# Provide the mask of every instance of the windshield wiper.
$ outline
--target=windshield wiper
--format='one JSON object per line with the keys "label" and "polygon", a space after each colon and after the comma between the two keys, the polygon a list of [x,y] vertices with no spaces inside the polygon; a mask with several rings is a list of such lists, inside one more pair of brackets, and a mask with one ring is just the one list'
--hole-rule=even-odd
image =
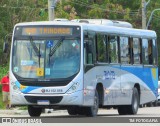
{"label": "windshield wiper", "polygon": [[58,41],[57,43],[52,49],[49,54],[50,57],[54,54],[56,50],[62,43],[65,38],[66,37],[61,37]]}
{"label": "windshield wiper", "polygon": [[39,50],[33,41],[32,37],[30,37],[30,42],[37,56],[40,57],[41,56],[39,52]]}
{"label": "windshield wiper", "polygon": [[39,66],[40,68],[40,56],[41,58],[40,49],[40,44],[39,46],[39,50],[36,45],[33,41],[32,37],[30,37],[30,41],[31,45],[33,48],[33,49],[38,57]]}

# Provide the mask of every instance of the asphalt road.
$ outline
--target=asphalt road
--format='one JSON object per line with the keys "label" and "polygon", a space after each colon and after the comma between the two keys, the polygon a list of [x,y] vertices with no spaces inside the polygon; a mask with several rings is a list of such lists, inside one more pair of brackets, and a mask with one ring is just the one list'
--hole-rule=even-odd
{"label": "asphalt road", "polygon": [[76,126],[91,126],[90,123],[92,123],[92,126],[98,126],[96,125],[105,126],[150,126],[160,126],[160,107],[147,107],[143,108],[139,108],[137,115],[119,115],[117,110],[115,109],[99,109],[99,111],[97,117],[92,117],[94,118],[82,116],[69,116],[66,110],[61,110],[53,111],[50,113],[42,113],[40,118],[31,118],[28,114],[27,110],[19,110],[18,108],[11,110],[0,110],[0,123],[5,124],[2,120],[5,119],[11,119],[12,121],[12,123],[8,123],[15,125],[16,122],[21,123],[18,125],[22,125],[23,121],[27,121],[27,123],[38,125],[40,126],[45,123],[47,124],[47,126],[51,124],[53,126],[52,122],[53,123],[58,124],[58,126],[75,126],[75,122],[76,124]]}
{"label": "asphalt road", "polygon": [[[156,107],[149,107],[139,108],[137,115],[119,115],[117,110],[115,109],[99,109],[98,114],[97,118],[98,117],[160,117],[160,106]],[[29,117],[27,110],[22,110],[15,109],[11,110],[0,110],[0,117]],[[41,117],[50,117],[55,118],[60,117],[60,118],[64,117],[65,119],[65,117],[70,118],[70,117],[72,118],[73,116],[68,115],[67,111],[65,110],[56,110],[58,111],[53,111],[50,113],[43,113],[42,112]],[[75,117],[79,117],[77,116],[76,116]],[[82,117],[81,115],[80,117]]]}

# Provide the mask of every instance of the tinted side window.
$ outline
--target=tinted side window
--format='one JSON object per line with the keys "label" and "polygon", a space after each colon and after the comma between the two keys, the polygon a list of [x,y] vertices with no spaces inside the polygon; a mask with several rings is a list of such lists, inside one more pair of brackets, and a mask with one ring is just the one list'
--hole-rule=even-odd
{"label": "tinted side window", "polygon": [[128,64],[130,61],[129,48],[129,42],[128,37],[120,37],[120,50],[121,56],[120,54],[121,59],[121,63],[124,64]]}
{"label": "tinted side window", "polygon": [[97,44],[98,58],[98,62],[106,62],[106,45],[105,36],[102,34],[98,34],[97,37]]}
{"label": "tinted side window", "polygon": [[140,40],[139,38],[133,38],[133,54],[134,64],[140,64],[141,62],[140,63],[141,59],[140,55],[141,53]]}
{"label": "tinted side window", "polygon": [[84,51],[85,55],[85,63],[88,64],[93,64],[95,61],[96,60],[95,55],[95,32],[91,32],[89,31],[85,33],[85,37],[86,35],[85,40],[85,47]]}
{"label": "tinted side window", "polygon": [[152,44],[153,50],[153,64],[156,65],[157,65],[157,47],[156,40],[153,40],[153,46]]}
{"label": "tinted side window", "polygon": [[109,62],[112,63],[118,63],[118,37],[116,36],[110,36],[108,37],[109,45]]}
{"label": "tinted side window", "polygon": [[153,48],[152,41],[153,40],[149,40],[148,43],[148,54],[149,64],[153,64],[153,49],[152,46]]}
{"label": "tinted side window", "polygon": [[142,44],[143,54],[142,52],[143,60],[144,65],[145,64],[149,64],[149,60],[148,53],[149,55],[148,48],[148,40],[146,39],[142,39]]}

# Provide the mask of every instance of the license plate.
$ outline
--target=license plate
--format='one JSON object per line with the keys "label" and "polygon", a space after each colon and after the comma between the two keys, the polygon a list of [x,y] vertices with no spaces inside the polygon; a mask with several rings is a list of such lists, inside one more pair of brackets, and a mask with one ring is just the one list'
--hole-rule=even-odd
{"label": "license plate", "polygon": [[49,105],[50,104],[49,100],[38,100],[37,103],[39,105]]}

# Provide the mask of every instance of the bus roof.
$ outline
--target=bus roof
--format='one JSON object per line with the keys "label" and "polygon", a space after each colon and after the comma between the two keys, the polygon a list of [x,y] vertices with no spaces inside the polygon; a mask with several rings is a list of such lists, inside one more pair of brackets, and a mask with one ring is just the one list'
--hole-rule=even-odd
{"label": "bus roof", "polygon": [[[71,20],[71,21],[83,23],[84,21],[84,23],[95,24],[104,25],[109,26],[124,27],[129,28],[133,28],[132,24],[128,23],[130,22],[120,21],[115,20],[101,19],[73,19],[75,20]],[[63,19],[62,20],[63,22]]]}
{"label": "bus roof", "polygon": [[82,23],[70,21],[42,21],[38,22],[28,22],[20,23],[16,24],[15,28],[17,26],[25,26],[46,25],[62,25],[66,26],[68,25],[75,26],[79,26],[84,30],[95,31],[105,33],[116,35],[126,36],[139,37],[141,36],[143,38],[156,38],[157,36],[156,37],[156,32],[151,30],[147,30],[141,29],[130,28],[114,26],[99,24],[92,24],[84,23],[84,22]]}

